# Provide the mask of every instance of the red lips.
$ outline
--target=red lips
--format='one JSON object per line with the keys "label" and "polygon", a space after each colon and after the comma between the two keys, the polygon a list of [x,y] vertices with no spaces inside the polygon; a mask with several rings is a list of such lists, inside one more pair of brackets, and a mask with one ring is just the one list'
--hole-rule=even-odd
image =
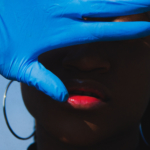
{"label": "red lips", "polygon": [[89,96],[75,95],[70,95],[67,101],[73,108],[80,109],[91,109],[97,107],[97,106],[102,104],[103,103],[102,100],[94,97]]}
{"label": "red lips", "polygon": [[68,102],[62,103],[62,107],[63,106],[67,108],[84,110],[88,110],[99,109],[102,107],[107,105],[110,99],[110,93],[108,89],[103,85],[98,82],[91,80],[83,80],[76,79],[72,80],[65,80],[64,83],[69,93],[69,97],[67,101]]}

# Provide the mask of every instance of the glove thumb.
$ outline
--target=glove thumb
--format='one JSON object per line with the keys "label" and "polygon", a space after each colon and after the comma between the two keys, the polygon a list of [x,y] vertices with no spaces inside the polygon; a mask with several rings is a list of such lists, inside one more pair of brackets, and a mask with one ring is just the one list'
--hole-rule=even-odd
{"label": "glove thumb", "polygon": [[30,63],[27,68],[25,72],[25,74],[21,75],[21,79],[20,77],[21,82],[28,84],[29,86],[33,86],[37,88],[36,89],[41,91],[45,93],[45,94],[50,96],[51,98],[60,102],[63,102],[67,100],[68,98],[68,92],[66,88],[62,82],[58,77],[48,70],[40,63],[37,61],[33,61],[35,62]]}

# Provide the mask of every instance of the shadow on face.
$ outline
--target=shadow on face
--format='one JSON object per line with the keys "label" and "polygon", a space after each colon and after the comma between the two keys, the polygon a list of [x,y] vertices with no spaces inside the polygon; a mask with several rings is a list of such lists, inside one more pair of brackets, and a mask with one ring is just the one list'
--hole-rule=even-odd
{"label": "shadow on face", "polygon": [[[53,135],[56,139],[70,144],[81,145],[88,145],[107,140],[116,137],[134,132],[136,131],[148,104],[150,96],[150,46],[148,42],[150,42],[150,37],[140,39],[110,42],[101,42],[72,46],[58,49],[47,52],[39,56],[39,61],[49,70],[59,77],[64,83],[66,87],[73,87],[80,82],[74,83],[77,81],[87,82],[87,87],[90,82],[100,83],[104,87],[109,94],[110,100],[105,106],[98,109],[88,110],[69,109],[64,106],[64,103],[60,103],[53,100],[48,96],[32,87],[30,87],[24,84],[21,84],[23,97],[26,107],[40,125],[49,135]],[[85,20],[100,21],[114,21],[118,22],[129,21],[148,21],[146,14],[135,15],[112,18],[98,18],[94,19],[88,18],[84,18]]]}

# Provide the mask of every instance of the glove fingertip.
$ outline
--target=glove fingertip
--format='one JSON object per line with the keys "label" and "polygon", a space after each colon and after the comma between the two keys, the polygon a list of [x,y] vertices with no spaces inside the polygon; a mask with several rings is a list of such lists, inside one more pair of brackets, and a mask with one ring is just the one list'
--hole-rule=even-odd
{"label": "glove fingertip", "polygon": [[30,86],[34,86],[37,90],[41,91],[52,98],[53,99],[57,101],[62,102],[66,101],[68,98],[68,92],[65,86],[61,80],[54,74],[50,71],[45,68],[42,64],[37,61],[31,63],[22,76],[21,81],[29,85]]}

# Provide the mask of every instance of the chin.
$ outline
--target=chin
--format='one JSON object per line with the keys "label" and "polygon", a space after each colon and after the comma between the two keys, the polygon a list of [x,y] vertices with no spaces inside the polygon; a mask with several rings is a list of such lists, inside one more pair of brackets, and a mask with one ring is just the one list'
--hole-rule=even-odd
{"label": "chin", "polygon": [[87,138],[87,137],[83,139],[84,138],[79,138],[75,139],[71,138],[73,139],[67,139],[66,137],[62,137],[59,139],[61,143],[72,146],[84,146],[82,147],[97,145],[99,142],[99,140],[94,139],[96,138],[90,138],[92,137]]}

